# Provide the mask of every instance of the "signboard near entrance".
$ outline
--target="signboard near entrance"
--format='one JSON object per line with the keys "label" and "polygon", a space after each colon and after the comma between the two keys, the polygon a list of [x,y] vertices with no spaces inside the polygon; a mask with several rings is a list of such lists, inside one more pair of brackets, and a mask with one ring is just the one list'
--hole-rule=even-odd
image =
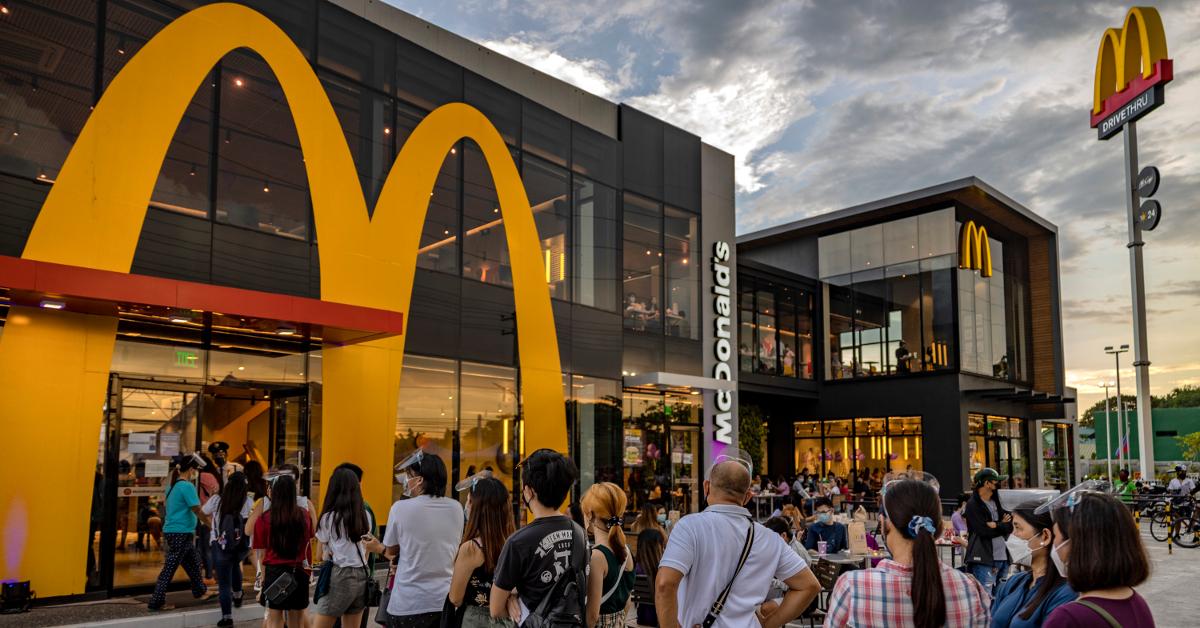
{"label": "signboard near entrance", "polygon": [[156,453],[156,432],[135,432],[128,435],[127,451],[131,454],[152,454]]}

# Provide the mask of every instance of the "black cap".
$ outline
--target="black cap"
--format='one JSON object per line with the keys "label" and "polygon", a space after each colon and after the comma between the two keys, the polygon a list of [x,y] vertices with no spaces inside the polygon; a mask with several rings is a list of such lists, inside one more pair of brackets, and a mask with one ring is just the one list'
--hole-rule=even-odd
{"label": "black cap", "polygon": [[230,448],[229,444],[223,441],[216,441],[211,443],[208,447],[208,451],[214,454],[218,452],[228,452]]}

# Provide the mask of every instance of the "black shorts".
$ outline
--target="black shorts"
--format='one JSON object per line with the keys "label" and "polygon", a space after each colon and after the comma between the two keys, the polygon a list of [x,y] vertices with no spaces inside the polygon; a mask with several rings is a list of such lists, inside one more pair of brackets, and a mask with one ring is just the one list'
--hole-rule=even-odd
{"label": "black shorts", "polygon": [[[263,591],[258,599],[265,608],[280,610],[305,610],[309,604],[309,576],[307,571],[300,567],[276,565],[264,564]],[[277,578],[284,573],[290,573],[297,583],[293,590],[282,603],[268,603],[265,599],[265,592]]]}

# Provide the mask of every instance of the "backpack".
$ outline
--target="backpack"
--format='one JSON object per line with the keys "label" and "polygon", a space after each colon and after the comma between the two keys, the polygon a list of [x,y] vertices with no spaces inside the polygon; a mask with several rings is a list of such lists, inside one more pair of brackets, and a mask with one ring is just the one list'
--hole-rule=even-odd
{"label": "backpack", "polygon": [[245,522],[238,512],[222,515],[216,529],[216,542],[219,548],[228,555],[238,557],[239,561],[247,555],[249,550],[249,540],[244,531]]}
{"label": "backpack", "polygon": [[555,583],[551,589],[526,619],[520,628],[581,628],[586,625],[585,618],[586,577],[584,582],[579,582],[580,565],[586,565],[587,553],[586,533],[578,524],[573,524],[572,544],[572,553],[570,567]]}

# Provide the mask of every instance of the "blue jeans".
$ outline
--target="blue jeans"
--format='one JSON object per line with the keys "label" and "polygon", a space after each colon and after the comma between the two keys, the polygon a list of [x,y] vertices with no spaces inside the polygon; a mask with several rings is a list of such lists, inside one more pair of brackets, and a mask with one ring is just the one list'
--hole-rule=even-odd
{"label": "blue jeans", "polygon": [[241,596],[242,592],[242,564],[237,555],[226,552],[213,544],[211,554],[218,587],[219,599],[222,617],[232,617],[232,604],[234,595]]}
{"label": "blue jeans", "polygon": [[994,561],[990,564],[973,564],[969,566],[970,573],[977,579],[989,595],[993,595],[999,582],[1004,578],[1008,570],[1009,562],[1005,560]]}

